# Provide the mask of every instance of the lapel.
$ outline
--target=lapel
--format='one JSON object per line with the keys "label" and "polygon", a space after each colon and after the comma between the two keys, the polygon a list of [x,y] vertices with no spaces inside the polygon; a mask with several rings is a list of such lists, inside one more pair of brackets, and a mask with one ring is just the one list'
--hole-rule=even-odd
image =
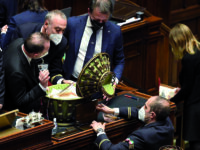
{"label": "lapel", "polygon": [[34,82],[38,83],[37,79],[38,78],[33,76],[33,72],[32,71],[29,63],[27,59],[21,49],[21,44],[18,48],[18,53],[21,61],[24,67],[24,69],[27,73],[27,74]]}
{"label": "lapel", "polygon": [[111,32],[111,30],[110,30],[108,22],[107,22],[104,27],[103,29],[102,42],[102,51],[100,52],[106,52],[107,50],[108,45],[110,42],[109,43],[111,36],[110,38]]}
{"label": "lapel", "polygon": [[77,24],[75,32],[75,57],[78,53],[81,41],[85,27],[87,21],[88,15],[82,17],[80,18],[80,22],[81,23]]}

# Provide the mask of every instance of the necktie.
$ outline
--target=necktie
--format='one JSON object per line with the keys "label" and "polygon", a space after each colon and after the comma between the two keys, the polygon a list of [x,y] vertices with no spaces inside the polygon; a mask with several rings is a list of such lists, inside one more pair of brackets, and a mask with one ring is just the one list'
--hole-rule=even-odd
{"label": "necktie", "polygon": [[93,32],[90,38],[88,45],[86,54],[84,62],[84,65],[92,58],[94,53],[96,41],[96,29],[95,31],[92,27]]}

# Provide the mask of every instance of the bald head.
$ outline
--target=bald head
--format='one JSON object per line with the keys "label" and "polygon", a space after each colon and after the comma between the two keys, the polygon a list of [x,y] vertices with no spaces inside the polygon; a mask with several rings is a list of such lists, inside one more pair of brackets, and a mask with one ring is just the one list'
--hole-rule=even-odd
{"label": "bald head", "polygon": [[25,47],[26,52],[31,53],[38,53],[42,52],[45,48],[45,44],[50,42],[50,41],[47,35],[39,32],[36,32],[32,34],[25,40],[24,45],[24,49]]}

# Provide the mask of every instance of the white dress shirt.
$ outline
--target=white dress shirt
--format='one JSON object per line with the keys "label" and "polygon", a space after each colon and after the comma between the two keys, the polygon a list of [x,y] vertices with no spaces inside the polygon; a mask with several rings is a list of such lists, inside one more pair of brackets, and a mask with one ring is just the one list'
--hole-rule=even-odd
{"label": "white dress shirt", "polygon": [[[91,36],[93,32],[92,30],[92,26],[91,21],[89,16],[88,16],[86,25],[84,31],[83,36],[81,40],[80,46],[77,59],[76,60],[73,73],[72,74],[75,78],[79,78],[78,77],[83,67],[84,60],[86,55],[88,44]],[[96,42],[94,54],[93,56],[98,53],[101,53],[102,45],[102,41],[103,27],[101,27],[98,31],[97,29],[96,36]]]}

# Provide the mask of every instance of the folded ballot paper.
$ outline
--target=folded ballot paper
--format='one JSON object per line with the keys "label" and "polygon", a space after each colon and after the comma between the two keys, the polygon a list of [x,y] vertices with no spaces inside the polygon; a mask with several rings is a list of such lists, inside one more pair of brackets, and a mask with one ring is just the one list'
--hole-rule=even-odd
{"label": "folded ballot paper", "polygon": [[131,23],[136,22],[141,20],[141,18],[132,17],[132,18],[126,20],[125,22],[117,23],[117,25],[121,26]]}
{"label": "folded ballot paper", "polygon": [[176,90],[177,88],[163,84],[160,84],[159,89],[159,96],[163,97],[167,99],[172,99],[170,98],[174,97],[175,93],[176,95]]}

